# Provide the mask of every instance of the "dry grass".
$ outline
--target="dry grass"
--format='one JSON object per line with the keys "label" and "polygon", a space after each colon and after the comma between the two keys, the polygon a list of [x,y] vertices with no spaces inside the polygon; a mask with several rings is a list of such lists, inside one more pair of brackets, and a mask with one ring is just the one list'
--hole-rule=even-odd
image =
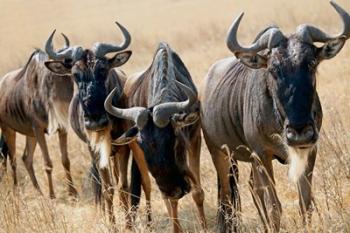
{"label": "dry grass", "polygon": [[[312,0],[308,1],[268,0],[233,1],[223,0],[165,0],[134,1],[120,0],[81,1],[55,0],[45,1],[0,0],[1,9],[0,34],[0,75],[25,63],[34,47],[40,47],[54,28],[65,32],[71,39],[72,43],[90,46],[96,41],[114,41],[120,37],[113,23],[116,19],[128,27],[133,36],[132,50],[134,54],[130,62],[122,68],[129,74],[146,68],[150,62],[154,51],[159,41],[167,41],[181,56],[199,87],[207,70],[215,60],[231,55],[224,45],[225,34],[233,18],[243,9],[246,13],[239,34],[240,39],[247,43],[253,39],[258,31],[269,24],[279,24],[285,33],[292,33],[298,24],[309,22],[317,25],[330,32],[335,32],[340,29],[339,19],[326,1]],[[324,112],[324,123],[319,144],[319,152],[314,175],[314,192],[317,208],[313,216],[312,232],[350,232],[350,158],[349,135],[350,113],[349,109],[350,98],[348,94],[350,67],[347,59],[350,55],[350,42],[335,59],[322,63],[318,70],[318,89]],[[97,209],[81,190],[89,164],[89,157],[85,146],[72,132],[69,136],[69,149],[74,180],[79,189],[81,198],[76,202],[69,199],[67,195],[56,136],[49,137],[50,152],[54,163],[53,175],[57,200],[51,200],[38,196],[32,186],[19,156],[23,152],[24,141],[21,135],[18,141],[18,151],[20,188],[13,193],[11,176],[5,177],[0,186],[0,232],[109,232],[109,226],[101,211]],[[296,188],[287,180],[287,167],[276,163],[275,168],[278,194],[283,207],[282,232],[302,232],[303,226],[299,214]],[[242,232],[262,232],[262,227],[248,188],[250,165],[240,163],[240,186],[242,202]],[[216,211],[216,175],[208,152],[203,142],[202,151],[202,181],[206,196],[205,205],[210,231],[214,231]],[[153,184],[152,203],[155,232],[169,232],[171,225],[158,190]],[[185,229],[190,232],[199,232],[200,228],[196,221],[196,210],[189,194],[180,203],[180,219]],[[47,195],[47,182],[40,153],[37,149],[35,156],[35,169],[41,186]],[[115,212],[117,216],[117,228],[123,233],[124,218],[116,197]],[[138,231],[145,232],[145,208],[141,207],[137,227]],[[340,4],[350,11],[350,1],[338,0]],[[57,44],[63,41],[58,37]]]}

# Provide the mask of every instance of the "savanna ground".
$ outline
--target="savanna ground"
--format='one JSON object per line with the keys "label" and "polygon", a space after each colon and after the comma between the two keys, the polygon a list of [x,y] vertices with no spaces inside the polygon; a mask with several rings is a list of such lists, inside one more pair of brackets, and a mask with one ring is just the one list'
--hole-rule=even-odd
{"label": "savanna ground", "polygon": [[[120,41],[120,34],[113,22],[117,20],[126,26],[132,34],[133,39],[131,47],[133,54],[131,59],[122,69],[129,74],[144,69],[150,64],[154,51],[160,41],[166,41],[177,51],[187,66],[196,84],[200,85],[207,70],[214,61],[232,55],[225,46],[224,40],[227,31],[234,17],[241,11],[246,11],[238,36],[242,42],[248,43],[252,41],[257,33],[269,24],[278,24],[286,34],[294,32],[297,25],[307,22],[315,24],[328,32],[336,33],[341,29],[341,25],[338,17],[327,1],[311,0],[307,1],[269,0],[230,1],[226,0],[155,0],[141,1],[119,0],[79,1],[57,0],[44,1],[0,0],[0,75],[24,64],[34,48],[43,46],[46,39],[54,28],[67,34],[73,44],[80,44],[88,48],[94,41]],[[34,189],[20,159],[24,145],[24,136],[18,136],[17,153],[20,187],[18,195],[13,196],[12,179],[9,174],[0,185],[0,232],[109,232],[108,222],[101,212],[82,189],[90,161],[85,145],[71,132],[69,136],[69,151],[73,176],[75,183],[79,189],[80,197],[78,201],[72,201],[67,194],[63,169],[60,162],[60,156],[56,135],[48,137],[50,151],[54,166],[53,175],[57,198],[53,200],[48,199],[47,181],[40,150],[35,150],[35,169],[41,186],[45,193],[44,197],[39,196]],[[317,87],[323,105],[324,115],[323,129],[319,143],[319,153],[314,174],[314,194],[317,207],[313,217],[312,232],[350,232],[350,130],[350,96],[348,92],[350,81],[350,67],[348,63],[350,55],[350,43],[348,43],[336,58],[322,63],[318,68]],[[287,167],[275,162],[275,169],[277,191],[283,207],[282,232],[300,232],[304,230],[298,210],[298,202],[296,188],[287,178]],[[215,224],[217,196],[216,174],[207,149],[203,141],[201,159],[202,182],[206,197],[205,208],[210,231],[215,231]],[[240,163],[240,187],[242,202],[242,232],[261,232],[263,229],[248,188],[250,165]],[[154,232],[171,232],[171,226],[166,210],[157,187],[153,184],[152,201],[152,208],[154,216]],[[196,232],[201,231],[196,219],[196,210],[190,194],[180,200],[180,214],[181,222],[187,232]],[[124,217],[116,196],[115,201],[115,213],[117,217],[117,228],[123,233]],[[137,231],[145,232],[145,210],[142,204],[137,223]],[[346,0],[338,0],[339,4],[350,11],[350,2]],[[57,36],[56,47],[60,47],[62,40]]]}

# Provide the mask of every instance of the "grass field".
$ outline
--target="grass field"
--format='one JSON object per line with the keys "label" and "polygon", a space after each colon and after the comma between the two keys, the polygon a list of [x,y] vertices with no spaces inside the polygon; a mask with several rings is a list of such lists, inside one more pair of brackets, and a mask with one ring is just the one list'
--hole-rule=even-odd
{"label": "grass field", "polygon": [[[128,28],[133,38],[132,44],[133,56],[123,69],[128,75],[146,68],[150,64],[154,51],[160,41],[166,41],[178,52],[191,73],[199,88],[208,69],[216,60],[232,55],[226,47],[224,42],[226,33],[233,19],[241,10],[246,13],[241,25],[239,33],[240,42],[250,43],[258,32],[266,26],[272,24],[278,24],[285,34],[293,33],[297,25],[304,23],[312,23],[331,33],[337,33],[342,27],[337,15],[326,0],[293,1],[283,0],[235,0],[150,0],[146,1],[128,0],[82,0],[72,1],[66,0],[32,1],[18,0],[0,0],[0,75],[19,67],[25,63],[34,48],[42,46],[54,28],[68,35],[72,43],[89,47],[96,41],[120,41],[120,34],[113,22],[117,20]],[[82,187],[89,165],[89,157],[85,145],[71,132],[69,136],[69,149],[73,178],[79,190],[80,196],[78,201],[71,201],[67,194],[56,135],[48,136],[49,148],[54,164],[53,175],[57,199],[53,200],[48,199],[47,181],[40,150],[36,150],[34,162],[37,176],[46,196],[40,197],[34,190],[20,158],[24,145],[23,135],[18,137],[17,153],[20,187],[17,195],[13,195],[11,172],[0,184],[0,233],[35,232],[109,232],[108,222],[99,209],[95,207],[89,196],[82,192]],[[318,68],[317,87],[323,107],[324,115],[323,129],[319,143],[319,153],[314,174],[314,194],[317,208],[313,216],[312,232],[350,232],[350,96],[347,91],[350,84],[350,43],[347,43],[336,58],[322,63]],[[287,166],[274,163],[278,194],[283,207],[282,232],[302,232],[304,228],[298,210],[298,201],[296,188],[287,178]],[[202,181],[206,196],[205,207],[210,232],[215,231],[215,224],[217,196],[216,174],[207,149],[203,141],[201,169]],[[242,232],[262,232],[263,229],[248,188],[249,164],[240,163],[240,185],[242,204]],[[154,215],[154,232],[171,232],[171,223],[157,187],[153,184],[152,207]],[[180,214],[181,222],[187,232],[201,232],[196,217],[196,210],[190,194],[180,200]],[[116,196],[115,201],[115,213],[117,217],[117,229],[124,232],[124,217]],[[148,232],[145,228],[145,209],[141,205],[137,226],[137,232]],[[350,12],[350,2],[346,0],[337,0],[339,4]],[[58,48],[63,42],[58,35],[56,43]]]}

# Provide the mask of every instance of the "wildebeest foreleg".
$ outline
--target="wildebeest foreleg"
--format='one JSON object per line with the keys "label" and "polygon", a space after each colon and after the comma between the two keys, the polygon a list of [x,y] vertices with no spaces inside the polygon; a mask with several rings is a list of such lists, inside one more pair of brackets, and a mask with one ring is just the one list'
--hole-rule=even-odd
{"label": "wildebeest foreleg", "polygon": [[[232,205],[233,203],[237,203],[235,200],[232,204],[231,198],[232,191],[230,185],[230,165],[231,167],[230,160],[230,156],[220,150],[212,149],[210,151],[214,165],[216,169],[218,177],[219,187],[220,187],[219,192],[219,199],[218,222],[218,228],[220,233],[232,232],[232,226],[236,232],[236,228],[238,219],[236,215],[236,206]],[[210,148],[210,146],[207,147]]]}
{"label": "wildebeest foreleg", "polygon": [[68,184],[68,191],[70,196],[78,197],[77,196],[78,194],[76,189],[75,189],[71,175],[70,168],[70,161],[68,156],[67,145],[67,134],[66,130],[62,129],[59,129],[58,133],[59,139],[60,148],[62,165],[63,165],[65,171],[66,177]]}
{"label": "wildebeest foreleg", "polygon": [[179,222],[178,215],[178,200],[172,200],[165,198],[164,197],[164,201],[166,205],[168,212],[169,215],[172,221],[173,225],[173,232],[176,233],[182,233],[183,231],[183,230]]}
{"label": "wildebeest foreleg", "polygon": [[53,167],[52,162],[50,158],[46,141],[44,131],[36,128],[35,126],[34,129],[34,133],[43,155],[45,166],[45,170],[47,174],[49,186],[49,195],[51,199],[55,198],[54,190],[53,186],[52,175],[52,169]]}
{"label": "wildebeest foreleg", "polygon": [[[129,144],[133,152],[133,158],[134,158],[141,173],[142,181],[142,185],[145,195],[146,200],[147,218],[147,226],[151,225],[152,218],[151,207],[151,182],[147,166],[143,152],[136,142],[134,142]],[[137,210],[132,210],[135,211]]]}
{"label": "wildebeest foreleg", "polygon": [[128,179],[127,175],[128,167],[128,162],[130,149],[126,146],[121,146],[117,148],[117,151],[115,156],[114,154],[113,160],[114,170],[113,168],[115,178],[117,185],[119,182],[121,183],[119,189],[119,199],[124,210],[126,217],[126,225],[129,230],[132,226],[132,219],[129,213],[129,198]]}
{"label": "wildebeest foreleg", "polygon": [[3,135],[1,135],[0,140],[0,182],[1,182],[3,175],[6,173],[7,169],[7,164],[8,150],[8,146]]}
{"label": "wildebeest foreleg", "polygon": [[312,175],[315,163],[317,152],[317,148],[315,147],[313,151],[310,154],[308,158],[308,165],[307,165],[303,175],[300,178],[298,182],[299,202],[300,208],[303,218],[304,224],[310,225],[311,221],[311,216],[313,208],[312,201],[313,201],[312,192]]}
{"label": "wildebeest foreleg", "polygon": [[103,208],[103,206],[104,202],[101,202],[102,196],[102,187],[100,175],[98,169],[98,154],[90,147],[92,146],[88,146],[89,154],[90,152],[91,162],[90,175],[94,191],[95,200],[95,204],[101,204],[101,208]]}
{"label": "wildebeest foreleg", "polygon": [[278,199],[275,188],[275,183],[273,174],[272,157],[271,157],[261,160],[255,159],[252,163],[252,170],[250,180],[251,190],[254,201],[264,225],[266,231],[279,232],[280,227],[280,223],[282,211],[281,205]]}
{"label": "wildebeest foreleg", "polygon": [[99,169],[102,180],[103,190],[103,196],[106,202],[107,206],[108,217],[111,224],[112,223],[114,226],[115,222],[115,217],[113,211],[113,201],[114,189],[113,189],[110,177],[108,166],[107,167],[103,167]]}
{"label": "wildebeest foreleg", "polygon": [[207,226],[204,209],[204,192],[201,186],[200,175],[200,155],[201,143],[200,130],[198,133],[198,137],[195,137],[191,142],[191,147],[189,151],[189,166],[191,171],[194,175],[196,181],[195,181],[193,185],[194,185],[192,193],[192,197],[197,207],[199,215],[199,219],[202,227],[206,230]]}
{"label": "wildebeest foreleg", "polygon": [[16,132],[9,128],[5,127],[3,127],[2,130],[3,135],[6,143],[8,147],[9,157],[10,163],[12,170],[13,180],[15,188],[16,187],[18,183],[17,181],[16,162]]}
{"label": "wildebeest foreleg", "polygon": [[42,192],[39,185],[35,175],[35,172],[33,168],[33,159],[34,153],[36,146],[37,142],[35,137],[31,137],[27,136],[26,139],[26,143],[24,152],[22,156],[22,161],[23,159],[24,164],[29,175],[33,185],[36,190],[42,195]]}

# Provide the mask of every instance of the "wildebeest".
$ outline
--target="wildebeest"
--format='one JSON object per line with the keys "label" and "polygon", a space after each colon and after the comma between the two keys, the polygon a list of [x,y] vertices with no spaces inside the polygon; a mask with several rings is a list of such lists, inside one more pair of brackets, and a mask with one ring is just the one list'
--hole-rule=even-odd
{"label": "wildebeest", "polygon": [[[111,222],[114,223],[115,219],[113,212],[113,195],[114,193],[108,167],[110,155],[115,154],[114,159],[114,173],[117,183],[119,179],[118,160],[123,164],[128,164],[120,160],[128,159],[129,153],[128,146],[123,146],[112,149],[111,140],[120,136],[125,130],[123,127],[122,120],[108,115],[104,108],[104,102],[107,95],[114,88],[118,89],[118,94],[122,92],[125,80],[125,74],[121,71],[113,68],[118,67],[126,63],[131,55],[131,51],[126,51],[120,52],[128,47],[131,41],[131,37],[128,31],[120,24],[116,23],[121,30],[125,39],[120,45],[116,45],[107,43],[95,43],[91,49],[84,49],[80,46],[70,47],[60,52],[55,52],[52,45],[52,40],[55,32],[51,34],[46,43],[46,51],[52,60],[45,62],[46,67],[56,74],[63,75],[69,75],[74,82],[76,87],[73,98],[70,105],[69,116],[71,125],[76,134],[85,142],[89,145],[89,149],[94,162],[98,162],[99,173],[102,177],[103,193],[104,198],[107,204],[108,215]],[[121,171],[122,187],[121,193],[124,207],[127,208],[127,191],[126,167],[120,167],[126,171]],[[115,104],[121,107],[125,107],[122,99],[120,100],[115,100]],[[117,52],[112,58],[107,58],[106,54]],[[69,60],[69,62],[62,62],[62,59]]]}
{"label": "wildebeest", "polygon": [[[41,193],[33,168],[33,156],[36,145],[38,142],[44,158],[45,168],[49,183],[49,194],[51,198],[55,197],[52,180],[52,162],[50,158],[45,138],[45,133],[53,133],[58,131],[60,149],[62,157],[62,163],[64,167],[68,184],[70,195],[77,195],[77,191],[74,187],[70,172],[70,162],[68,157],[67,146],[68,107],[73,94],[73,84],[71,80],[64,76],[59,76],[47,70],[44,64],[48,57],[46,53],[38,49],[32,53],[24,67],[6,74],[0,81],[0,125],[2,132],[3,140],[7,143],[2,146],[2,153],[7,152],[12,168],[14,183],[17,187],[16,162],[15,152],[16,146],[16,132],[26,135],[26,143],[24,152],[22,158],[31,180],[35,188]],[[66,47],[69,46],[68,38],[64,36],[66,41]],[[6,170],[6,157],[2,163]]]}
{"label": "wildebeest", "polygon": [[[165,43],[161,43],[154,56],[151,66],[145,71],[129,77],[125,83],[124,92],[128,100],[128,108],[124,109],[112,106],[112,99],[115,93],[113,92],[106,98],[105,107],[107,111],[117,117],[129,120],[136,124],[113,143],[120,144],[130,144],[134,157],[140,169],[142,181],[149,188],[148,169],[154,178],[162,194],[168,209],[169,214],[172,218],[175,232],[182,231],[177,218],[177,210],[178,200],[191,190],[191,182],[194,190],[192,194],[199,212],[201,224],[206,227],[203,205],[204,195],[200,182],[199,165],[201,140],[199,118],[199,104],[196,88],[187,69],[177,54]],[[132,195],[140,195],[132,191]],[[132,177],[134,183],[136,178]]]}
{"label": "wildebeest", "polygon": [[[322,109],[316,89],[316,70],[321,61],[332,58],[339,52],[350,35],[350,15],[335,3],[330,2],[343,20],[343,30],[339,35],[333,36],[327,34],[314,26],[305,24],[298,26],[296,32],[287,37],[282,33],[278,27],[269,27],[259,33],[253,44],[246,47],[241,46],[237,40],[237,32],[243,13],[233,22],[227,37],[227,45],[237,58],[227,58],[219,61],[212,66],[207,75],[203,94],[201,115],[203,132],[217,172],[219,183],[219,200],[220,204],[219,223],[220,232],[230,231],[233,223],[234,230],[237,225],[237,215],[231,216],[232,202],[235,209],[239,208],[238,199],[237,180],[233,179],[228,175],[238,175],[237,167],[231,167],[229,160],[251,162],[252,166],[250,181],[254,202],[265,226],[272,231],[279,231],[282,209],[276,193],[272,162],[275,158],[284,163],[289,163],[289,177],[297,183],[299,194],[299,202],[305,223],[309,223],[312,209],[312,174],[316,158],[317,148],[316,144],[322,121]],[[228,155],[221,146],[226,144],[233,156]],[[322,47],[316,47],[315,42],[323,43]],[[225,222],[225,215],[229,216],[229,220]]]}

